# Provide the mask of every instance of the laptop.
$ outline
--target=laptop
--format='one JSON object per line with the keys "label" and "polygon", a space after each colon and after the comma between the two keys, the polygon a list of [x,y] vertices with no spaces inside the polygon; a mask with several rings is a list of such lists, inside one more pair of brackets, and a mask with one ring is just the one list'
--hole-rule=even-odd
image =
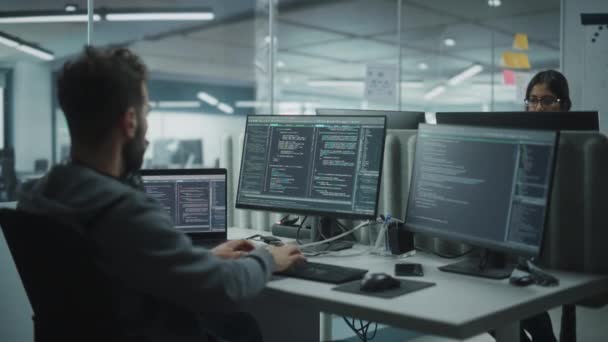
{"label": "laptop", "polygon": [[189,235],[195,245],[212,248],[227,241],[227,169],[216,168],[218,169],[147,169],[141,170],[141,177],[144,189],[148,195],[157,200],[172,218],[175,228]]}

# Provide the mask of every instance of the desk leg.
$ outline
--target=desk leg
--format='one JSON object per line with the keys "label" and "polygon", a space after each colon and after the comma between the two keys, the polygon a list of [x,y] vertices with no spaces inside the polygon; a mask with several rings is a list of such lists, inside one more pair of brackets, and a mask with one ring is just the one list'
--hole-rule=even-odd
{"label": "desk leg", "polygon": [[320,315],[320,341],[331,341],[332,339],[332,314],[323,312],[321,312]]}
{"label": "desk leg", "polygon": [[510,323],[496,329],[496,336],[495,338],[496,342],[506,342],[519,341],[520,337],[520,325],[519,321],[515,321],[517,322]]}
{"label": "desk leg", "polygon": [[320,335],[320,314],[318,309],[308,304],[304,301],[295,300],[288,295],[263,293],[251,303],[245,307],[245,311],[250,312],[256,319],[260,327],[265,342],[282,342],[286,341],[295,342],[302,342],[319,341]]}

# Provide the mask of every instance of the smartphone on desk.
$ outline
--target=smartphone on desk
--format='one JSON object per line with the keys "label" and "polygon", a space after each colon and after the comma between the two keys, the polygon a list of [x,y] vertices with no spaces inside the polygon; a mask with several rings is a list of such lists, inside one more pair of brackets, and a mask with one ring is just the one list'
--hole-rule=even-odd
{"label": "smartphone on desk", "polygon": [[423,272],[422,265],[417,263],[399,263],[395,264],[395,275],[398,276],[423,276]]}

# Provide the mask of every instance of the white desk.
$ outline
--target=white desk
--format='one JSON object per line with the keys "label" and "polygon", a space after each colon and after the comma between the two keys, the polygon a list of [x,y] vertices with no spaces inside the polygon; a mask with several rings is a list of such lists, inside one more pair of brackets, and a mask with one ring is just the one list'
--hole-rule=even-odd
{"label": "white desk", "polygon": [[[534,285],[526,287],[509,286],[508,280],[494,280],[442,272],[437,267],[454,261],[420,253],[406,260],[423,264],[425,276],[410,279],[437,283],[435,286],[394,298],[385,299],[346,293],[331,290],[335,285],[291,278],[283,278],[271,281],[256,303],[256,307],[263,307],[261,324],[266,334],[266,323],[273,330],[268,340],[272,341],[284,338],[279,328],[291,333],[289,340],[294,340],[293,328],[302,331],[302,322],[306,322],[306,336],[300,340],[318,340],[319,311],[354,317],[429,334],[461,339],[470,337],[491,330],[497,330],[497,341],[519,341],[519,320],[564,304],[576,302],[608,291],[608,276],[600,276],[562,272],[550,272],[559,278],[561,284],[556,287],[542,287]],[[371,272],[384,272],[394,275],[394,264],[406,259],[372,255],[368,254],[344,257],[339,256],[315,257],[310,260],[332,264],[367,269]],[[240,238],[259,233],[257,230],[229,229],[229,238]],[[355,250],[342,252],[349,255],[366,250],[367,246],[357,246]]]}

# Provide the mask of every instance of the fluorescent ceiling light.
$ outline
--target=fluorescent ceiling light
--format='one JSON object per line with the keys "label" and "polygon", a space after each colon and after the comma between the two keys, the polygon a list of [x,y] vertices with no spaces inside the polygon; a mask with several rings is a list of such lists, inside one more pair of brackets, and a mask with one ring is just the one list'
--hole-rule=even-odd
{"label": "fluorescent ceiling light", "polygon": [[418,68],[421,70],[426,70],[430,67],[427,66],[429,65],[423,62],[418,64]]}
{"label": "fluorescent ceiling light", "polygon": [[253,108],[260,107],[269,106],[269,102],[259,101],[250,101],[240,100],[242,101],[237,101],[235,102],[235,106],[239,108]]}
{"label": "fluorescent ceiling light", "polygon": [[214,106],[218,105],[219,101],[218,99],[209,94],[205,92],[198,92],[197,97],[202,101],[212,106]]}
{"label": "fluorescent ceiling light", "polygon": [[456,43],[454,39],[450,38],[447,38],[444,40],[444,44],[449,47],[451,47],[455,46]]}
{"label": "fluorescent ceiling light", "polygon": [[30,45],[22,42],[10,36],[6,35],[0,34],[0,44],[16,49],[34,56],[44,60],[49,61],[54,59],[54,55],[50,52]]}
{"label": "fluorescent ceiling light", "polygon": [[279,68],[284,68],[286,66],[284,62],[279,60],[276,65],[278,69]]}
{"label": "fluorescent ceiling light", "polygon": [[[33,16],[24,16],[4,17],[0,17],[0,24],[29,23],[51,23],[74,22],[88,22],[88,16],[84,14],[65,14],[63,15],[55,15]],[[100,15],[96,14],[93,16],[95,21],[101,20]]]}
{"label": "fluorescent ceiling light", "polygon": [[66,4],[64,8],[66,12],[73,12],[77,10],[78,8],[78,6],[74,4]]}
{"label": "fluorescent ceiling light", "polygon": [[234,112],[234,108],[224,103],[219,103],[217,106],[218,109],[225,113],[229,114],[233,114]]}
{"label": "fluorescent ceiling light", "polygon": [[200,106],[200,102],[198,101],[158,101],[158,107],[163,108],[199,108]]}
{"label": "fluorescent ceiling light", "polygon": [[48,52],[26,45],[20,45],[16,47],[16,48],[21,51],[29,54],[44,60],[49,61],[54,60],[54,55]]}
{"label": "fluorescent ceiling light", "polygon": [[423,96],[425,100],[430,100],[434,98],[442,93],[446,90],[446,87],[442,85],[441,85],[434,88]]}
{"label": "fluorescent ceiling light", "polygon": [[0,36],[0,44],[2,44],[9,47],[15,48],[21,44],[19,42],[6,37]]}
{"label": "fluorescent ceiling light", "polygon": [[455,86],[472,77],[483,71],[483,67],[479,64],[475,64],[468,68],[462,72],[449,79],[447,83],[451,86]]}
{"label": "fluorescent ceiling light", "polygon": [[488,5],[491,7],[497,7],[501,6],[501,0],[488,0]]}
{"label": "fluorescent ceiling light", "polygon": [[131,13],[109,13],[105,15],[105,19],[109,21],[185,21],[208,20],[214,20],[214,13],[206,11],[208,12],[181,12],[165,13],[161,12],[149,13],[139,13],[135,12]]}

